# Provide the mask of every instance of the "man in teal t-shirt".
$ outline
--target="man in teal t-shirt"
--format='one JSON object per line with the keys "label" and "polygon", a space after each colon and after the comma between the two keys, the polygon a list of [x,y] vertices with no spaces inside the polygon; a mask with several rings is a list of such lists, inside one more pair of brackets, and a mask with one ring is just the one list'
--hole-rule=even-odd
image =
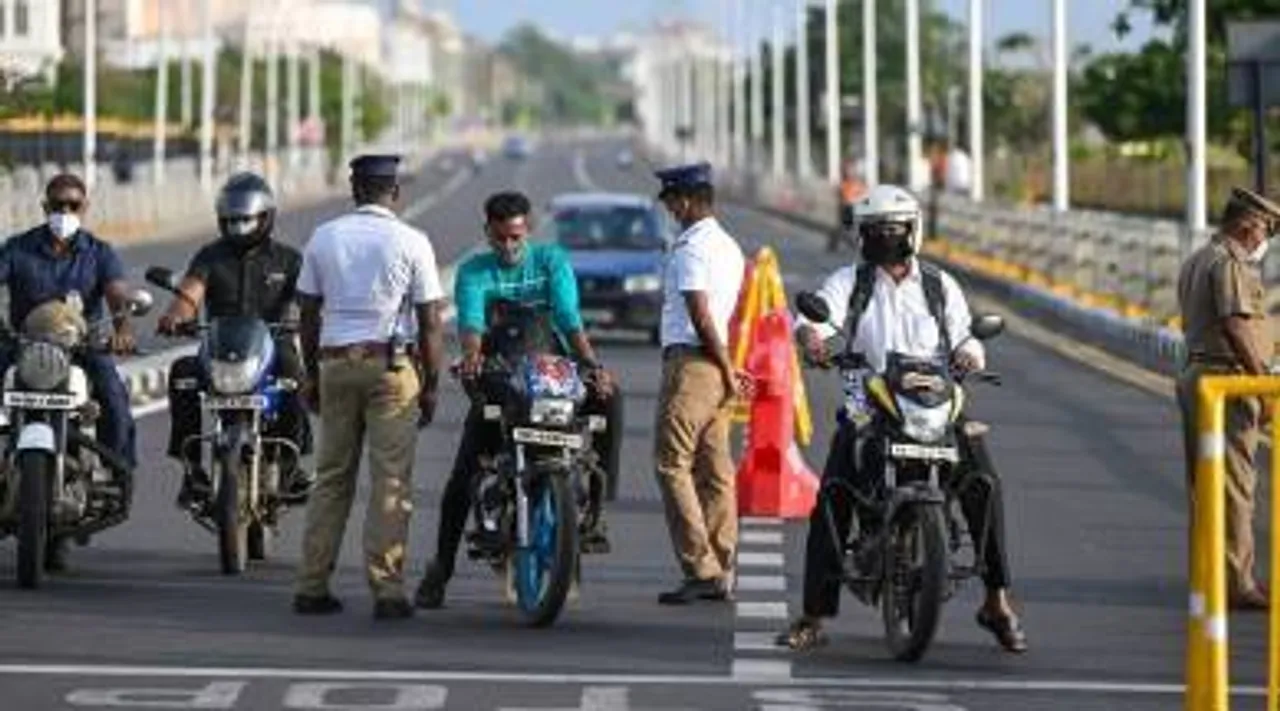
{"label": "man in teal t-shirt", "polygon": [[[577,282],[566,252],[557,245],[529,244],[531,203],[519,192],[499,192],[485,201],[486,233],[491,250],[467,259],[456,271],[454,293],[457,326],[462,350],[461,373],[464,379],[478,376],[485,357],[483,337],[489,326],[490,308],[499,299],[548,311],[556,341],[554,350],[562,355],[572,355],[585,370],[590,392],[583,412],[605,415],[606,430],[592,442],[608,477],[616,477],[621,440],[621,400],[586,335],[580,314]],[[495,428],[483,420],[480,408],[472,407],[464,424],[463,435],[442,500],[436,557],[429,565],[415,597],[417,606],[429,609],[441,607],[470,510],[479,457],[500,445]],[[609,549],[602,517],[582,537],[583,552],[603,553]],[[589,492],[597,511],[601,511],[605,482],[594,475],[589,482]],[[501,544],[478,539],[479,546]]]}

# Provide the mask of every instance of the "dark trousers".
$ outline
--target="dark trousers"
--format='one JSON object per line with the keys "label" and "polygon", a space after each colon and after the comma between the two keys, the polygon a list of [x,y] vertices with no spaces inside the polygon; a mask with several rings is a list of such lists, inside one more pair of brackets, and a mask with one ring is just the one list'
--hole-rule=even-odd
{"label": "dark trousers", "polygon": [[[482,408],[473,405],[464,422],[462,437],[442,499],[435,562],[442,581],[447,581],[453,574],[458,550],[475,495],[480,456],[492,455],[500,444],[500,433],[495,423],[483,421]],[[605,399],[592,394],[582,408],[584,414],[604,415],[607,423],[605,432],[595,434],[593,446],[605,471],[606,483],[593,476],[588,483],[591,502],[598,512],[606,493],[604,489],[617,479],[622,437],[622,395],[616,391],[612,396]]]}
{"label": "dark trousers", "polygon": [[[102,416],[97,420],[96,433],[99,442],[123,459],[132,468],[137,466],[136,449],[136,427],[131,410],[128,392],[111,356],[103,353],[91,353],[77,358],[75,362],[83,369],[90,385],[90,395],[102,408]],[[6,372],[16,359],[16,353],[8,348],[0,352],[0,373]]]}
{"label": "dark trousers", "polygon": [[[176,360],[171,366],[169,376],[169,394],[171,427],[167,452],[170,457],[182,459],[182,443],[189,437],[202,433],[202,413],[199,393],[206,392],[210,384],[197,356],[188,356]],[[283,405],[276,419],[267,425],[263,434],[288,440],[297,444],[303,456],[311,452],[311,442],[309,422],[299,397],[294,393],[286,393],[283,401]],[[276,340],[277,357],[275,371],[277,377],[291,378],[301,383],[303,371],[300,357],[291,340]]]}
{"label": "dark trousers", "polygon": [[[842,545],[849,535],[854,509],[854,496],[843,486],[825,486],[832,481],[843,481],[862,496],[870,496],[880,483],[874,479],[875,467],[857,467],[859,431],[850,423],[839,428],[833,440],[823,473],[823,493],[811,514],[807,536],[803,600],[804,615],[812,617],[833,617],[838,613],[841,584],[840,573],[843,554],[836,542]],[[988,589],[1008,588],[1010,584],[1004,529],[1002,491],[999,478],[982,439],[961,437],[962,463],[953,487],[977,549],[982,555],[982,579]],[[874,461],[880,453],[863,451],[862,461]],[[827,508],[836,528],[834,538],[827,524]]]}

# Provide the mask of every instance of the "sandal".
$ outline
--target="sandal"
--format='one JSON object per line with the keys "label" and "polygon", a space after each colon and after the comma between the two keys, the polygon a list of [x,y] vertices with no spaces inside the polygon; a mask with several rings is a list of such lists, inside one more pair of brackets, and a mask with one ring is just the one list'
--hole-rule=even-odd
{"label": "sandal", "polygon": [[793,623],[787,632],[779,634],[775,641],[780,646],[787,647],[795,651],[807,651],[827,644],[827,636],[822,632],[820,625],[813,621],[802,618]]}
{"label": "sandal", "polygon": [[984,609],[977,612],[976,621],[978,625],[992,634],[1006,651],[1013,653],[1024,653],[1027,649],[1026,637],[1019,620],[1015,615],[993,615]]}

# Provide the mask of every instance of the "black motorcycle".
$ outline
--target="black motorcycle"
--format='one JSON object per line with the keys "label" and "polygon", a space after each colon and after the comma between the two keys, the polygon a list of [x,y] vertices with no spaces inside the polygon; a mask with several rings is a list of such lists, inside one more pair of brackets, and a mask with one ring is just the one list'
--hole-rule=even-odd
{"label": "black motorcycle", "polygon": [[[817,495],[826,529],[835,540],[838,530],[830,499],[838,488],[853,502],[855,517],[846,541],[833,540],[834,549],[841,552],[841,580],[862,603],[881,608],[887,645],[896,660],[919,661],[934,638],[943,606],[963,581],[982,575],[983,550],[975,541],[987,541],[987,531],[966,531],[958,496],[967,482],[963,453],[967,439],[986,426],[963,420],[966,378],[999,385],[997,373],[953,374],[948,353],[922,359],[895,352],[888,354],[885,373],[866,375],[867,364],[862,355],[845,350],[839,350],[827,363],[809,365],[840,370],[847,402],[838,415],[840,426],[859,426],[866,431],[855,445],[861,471],[877,472],[871,492],[859,491],[842,478],[825,479]],[[828,323],[831,314],[825,300],[808,292],[797,296],[797,309],[813,323]],[[998,315],[976,317],[971,327],[972,338],[985,341],[998,335],[1005,325]]]}

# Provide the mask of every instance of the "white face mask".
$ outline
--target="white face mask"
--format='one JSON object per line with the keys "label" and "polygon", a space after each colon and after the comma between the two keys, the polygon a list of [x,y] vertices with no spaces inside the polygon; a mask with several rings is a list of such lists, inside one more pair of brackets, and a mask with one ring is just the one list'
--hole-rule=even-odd
{"label": "white face mask", "polygon": [[59,239],[64,241],[70,239],[80,228],[80,221],[77,215],[72,213],[58,212],[48,215],[48,225],[55,236]]}
{"label": "white face mask", "polygon": [[1268,250],[1269,244],[1269,240],[1264,240],[1246,257],[1247,261],[1253,264],[1261,263]]}

